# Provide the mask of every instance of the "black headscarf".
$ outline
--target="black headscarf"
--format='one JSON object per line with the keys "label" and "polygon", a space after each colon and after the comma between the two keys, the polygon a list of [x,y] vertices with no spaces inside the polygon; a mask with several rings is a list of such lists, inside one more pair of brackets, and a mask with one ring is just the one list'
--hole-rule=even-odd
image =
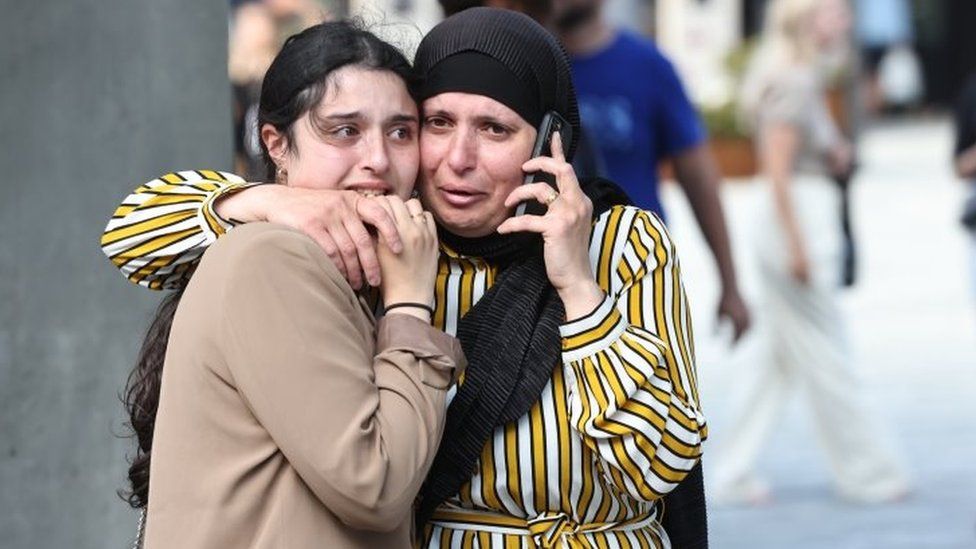
{"label": "black headscarf", "polygon": [[540,25],[526,15],[509,10],[479,7],[468,9],[446,19],[432,29],[421,42],[416,53],[414,67],[420,82],[419,101],[425,100],[443,92],[466,92],[490,97],[517,111],[530,125],[538,126],[547,111],[554,110],[573,126],[573,143],[567,144],[567,161],[572,161],[580,126],[576,94],[572,81],[568,56],[560,43]]}
{"label": "black headscarf", "polygon": [[[445,245],[465,256],[482,258],[500,269],[496,282],[459,322],[457,333],[468,361],[465,377],[448,409],[443,439],[451,442],[440,446],[422,490],[417,515],[418,524],[422,526],[441,502],[457,493],[470,478],[480,454],[495,428],[524,416],[536,402],[561,359],[560,324],[565,321],[563,303],[547,278],[540,235],[528,233],[501,235],[496,233],[480,238],[463,238],[439,227],[439,237]],[[530,124],[537,125],[546,111],[555,110],[573,125],[574,142],[568,145],[568,161],[575,149],[575,138],[579,133],[579,118],[567,55],[557,41],[535,21],[517,12],[488,8],[473,8],[448,18],[433,29],[419,45],[414,65],[421,82],[420,100],[447,92],[472,93],[492,98],[513,109]],[[610,205],[602,203],[593,212],[605,211]]]}

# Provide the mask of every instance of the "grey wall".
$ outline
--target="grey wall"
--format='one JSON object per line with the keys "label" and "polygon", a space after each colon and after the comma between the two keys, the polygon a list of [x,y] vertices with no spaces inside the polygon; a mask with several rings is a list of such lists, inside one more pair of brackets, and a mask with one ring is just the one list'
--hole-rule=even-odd
{"label": "grey wall", "polygon": [[226,75],[227,1],[221,0],[0,0],[0,227],[0,548],[103,548],[128,546],[137,517],[114,493],[122,484],[130,441],[117,439],[124,422],[118,396],[158,294],[140,290],[126,282],[99,252],[99,235],[115,204],[135,185],[171,169],[198,167],[229,168],[231,156],[229,90]]}

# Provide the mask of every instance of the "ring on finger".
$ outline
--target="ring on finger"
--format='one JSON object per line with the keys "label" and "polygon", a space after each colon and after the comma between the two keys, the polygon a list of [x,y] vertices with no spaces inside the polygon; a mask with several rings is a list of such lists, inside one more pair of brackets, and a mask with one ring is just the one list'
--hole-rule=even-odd
{"label": "ring on finger", "polygon": [[559,198],[559,193],[555,191],[550,191],[550,193],[544,200],[544,201],[547,206],[552,204],[554,202]]}

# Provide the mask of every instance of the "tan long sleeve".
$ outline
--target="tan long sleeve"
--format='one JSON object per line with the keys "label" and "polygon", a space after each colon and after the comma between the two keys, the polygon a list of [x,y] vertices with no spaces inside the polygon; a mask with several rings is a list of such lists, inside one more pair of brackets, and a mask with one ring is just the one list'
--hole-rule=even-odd
{"label": "tan long sleeve", "polygon": [[222,299],[225,316],[221,338],[228,365],[243,399],[308,486],[323,503],[346,524],[358,528],[377,530],[392,528],[409,513],[414,498],[435,453],[443,427],[446,389],[462,356],[457,340],[409,316],[393,315],[380,321],[375,356],[371,334],[358,319],[367,316],[353,292],[326,256],[310,239],[285,228],[259,227],[241,236],[241,245],[230,251],[231,276]]}
{"label": "tan long sleeve", "polygon": [[376,323],[325,255],[308,237],[281,226],[259,223],[237,228],[208,249],[182,298],[171,331],[153,445],[146,547],[353,548],[410,546],[411,505],[437,449],[444,422],[446,390],[464,361],[458,340],[406,315],[390,315]]}

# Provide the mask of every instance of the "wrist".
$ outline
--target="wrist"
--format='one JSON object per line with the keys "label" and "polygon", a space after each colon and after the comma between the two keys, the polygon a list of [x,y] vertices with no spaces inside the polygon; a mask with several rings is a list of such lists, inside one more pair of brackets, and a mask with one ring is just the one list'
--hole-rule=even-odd
{"label": "wrist", "polygon": [[389,315],[400,314],[410,316],[418,319],[429,325],[432,321],[432,316],[427,312],[419,309],[405,308],[400,309],[396,309],[385,314]]}
{"label": "wrist", "polygon": [[971,178],[976,176],[976,146],[973,146],[961,153],[956,159],[956,168],[958,175],[962,178]]}
{"label": "wrist", "polygon": [[594,310],[602,303],[606,296],[602,288],[597,284],[595,280],[583,280],[564,288],[556,289],[563,303],[567,322],[581,318],[589,314]]}
{"label": "wrist", "polygon": [[736,282],[734,280],[731,282],[722,283],[722,288],[720,294],[720,301],[740,300],[741,298]]}
{"label": "wrist", "polygon": [[267,221],[268,204],[277,199],[283,186],[272,184],[257,184],[217,198],[214,204],[214,212],[223,219],[239,222],[248,222]]}
{"label": "wrist", "polygon": [[399,303],[413,303],[422,304],[428,306],[432,306],[434,299],[433,293],[425,289],[424,291],[410,292],[406,291],[382,292],[383,303],[386,305],[391,305]]}
{"label": "wrist", "polygon": [[419,319],[427,323],[431,322],[433,315],[433,308],[425,302],[386,302],[384,306],[385,314],[405,314]]}

